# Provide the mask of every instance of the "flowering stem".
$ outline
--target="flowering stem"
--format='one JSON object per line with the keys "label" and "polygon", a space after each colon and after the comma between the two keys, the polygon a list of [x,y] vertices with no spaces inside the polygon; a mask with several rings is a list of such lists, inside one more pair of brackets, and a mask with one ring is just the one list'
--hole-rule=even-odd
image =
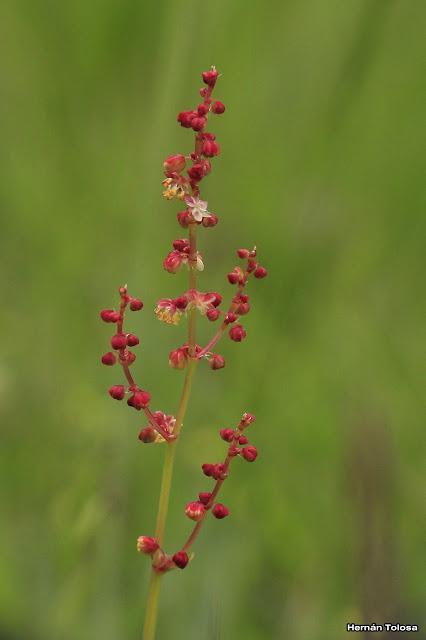
{"label": "flowering stem", "polygon": [[233,457],[234,457],[231,452],[237,442],[239,437],[241,434],[241,430],[238,430],[232,442],[229,447],[227,456],[223,464],[223,469],[225,474],[225,477],[217,480],[213,490],[207,503],[204,512],[200,519],[196,524],[182,549],[182,550],[186,552],[194,542],[200,530],[206,517],[214,502],[219,492],[226,476]]}
{"label": "flowering stem", "polygon": [[[168,441],[164,461],[155,535],[159,545],[163,545],[164,534],[168,511],[173,470],[178,437],[181,430],[186,412],[191,390],[193,376],[195,372],[197,361],[195,357],[196,323],[195,309],[190,310],[188,324],[188,334],[189,360],[176,417],[176,422],[174,430],[175,440]],[[155,634],[162,574],[153,567],[148,591],[143,636],[143,640],[154,640]],[[189,259],[189,288],[196,289],[196,258],[197,254],[196,239],[196,225],[190,224],[189,229],[190,252]]]}

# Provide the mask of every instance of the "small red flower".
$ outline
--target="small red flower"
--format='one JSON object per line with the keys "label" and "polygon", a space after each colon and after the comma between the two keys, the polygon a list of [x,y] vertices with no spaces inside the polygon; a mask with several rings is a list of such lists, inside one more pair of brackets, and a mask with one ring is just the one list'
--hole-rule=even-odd
{"label": "small red flower", "polygon": [[102,363],[108,366],[111,366],[115,364],[116,362],[116,357],[113,352],[108,352],[104,354],[101,359]]}
{"label": "small red flower", "polygon": [[222,519],[228,516],[229,512],[228,508],[224,505],[220,503],[218,503],[214,505],[212,512],[214,516],[218,519]]}
{"label": "small red flower", "polygon": [[184,551],[179,551],[173,555],[172,559],[175,564],[178,568],[183,569],[188,565],[189,559],[188,554]]}
{"label": "small red flower", "polygon": [[225,105],[220,101],[215,101],[212,105],[211,110],[212,108],[213,113],[218,114],[223,114],[225,111]]}
{"label": "small red flower", "polygon": [[148,555],[152,555],[159,547],[159,543],[155,538],[147,536],[139,536],[137,540],[137,548],[138,552],[143,553]]}
{"label": "small red flower", "polygon": [[249,445],[251,446],[247,446],[242,449],[242,454],[246,461],[251,462],[255,461],[257,457],[258,453],[256,447]]}
{"label": "small red flower", "polygon": [[122,385],[114,385],[109,388],[109,393],[112,398],[117,400],[121,400],[124,398],[125,394],[125,387]]}
{"label": "small red flower", "polygon": [[240,342],[246,338],[246,332],[241,324],[237,324],[230,328],[229,335],[230,337],[233,341]]}
{"label": "small red flower", "polygon": [[195,521],[199,521],[203,517],[205,510],[204,504],[198,501],[194,501],[187,504],[185,509],[185,513],[187,517]]}
{"label": "small red flower", "polygon": [[137,410],[140,410],[147,407],[150,401],[150,395],[147,391],[141,390],[137,390],[131,395],[127,401],[127,404]]}

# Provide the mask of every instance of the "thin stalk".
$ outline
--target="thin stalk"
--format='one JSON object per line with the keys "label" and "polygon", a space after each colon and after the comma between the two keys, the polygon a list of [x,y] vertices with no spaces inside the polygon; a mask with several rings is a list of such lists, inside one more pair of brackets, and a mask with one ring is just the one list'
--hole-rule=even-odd
{"label": "thin stalk", "polygon": [[[176,417],[174,432],[176,439],[168,442],[164,460],[155,536],[161,546],[163,546],[164,534],[168,511],[174,463],[178,438],[183,425],[190,395],[193,377],[197,363],[195,356],[196,332],[196,310],[192,308],[189,312],[188,327],[188,338],[189,360]],[[162,574],[152,568],[151,577],[147,596],[146,611],[143,632],[143,640],[155,640],[161,582]],[[189,289],[196,289],[196,258],[197,254],[196,239],[196,224],[190,224],[189,229],[190,252],[189,259]]]}

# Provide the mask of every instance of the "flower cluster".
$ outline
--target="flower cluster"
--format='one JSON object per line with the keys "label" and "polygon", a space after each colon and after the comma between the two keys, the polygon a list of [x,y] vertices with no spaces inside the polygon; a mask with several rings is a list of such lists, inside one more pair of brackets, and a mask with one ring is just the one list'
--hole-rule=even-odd
{"label": "flower cluster", "polygon": [[[219,75],[214,67],[202,74],[204,85],[200,91],[201,101],[196,107],[179,113],[177,119],[182,127],[193,131],[195,136],[194,150],[190,154],[176,153],[166,158],[163,164],[165,178],[163,195],[168,200],[177,199],[183,205],[177,216],[180,226],[188,231],[188,237],[174,239],[171,250],[163,260],[163,269],[172,274],[177,274],[183,265],[188,269],[188,283],[178,297],[165,297],[158,300],[154,311],[158,319],[168,325],[177,325],[183,318],[187,319],[188,333],[186,342],[169,353],[169,364],[173,369],[186,370],[181,399],[175,416],[161,411],[151,411],[149,391],[136,383],[131,368],[137,356],[132,349],[141,342],[136,334],[126,332],[123,328],[126,310],[139,311],[144,307],[142,301],[129,295],[126,285],[119,289],[120,303],[118,310],[105,308],[100,314],[103,321],[115,325],[111,341],[112,350],[102,355],[102,363],[108,366],[120,364],[126,384],[115,384],[109,388],[110,397],[121,402],[126,398],[129,406],[145,415],[146,421],[139,431],[138,440],[143,443],[165,443],[170,454],[165,460],[156,536],[140,536],[137,541],[138,551],[151,557],[154,572],[161,574],[177,567],[183,569],[190,560],[189,551],[209,511],[216,519],[223,519],[229,515],[228,507],[216,500],[221,487],[228,476],[232,460],[237,457],[253,463],[257,456],[257,449],[249,443],[245,430],[255,419],[252,414],[244,413],[236,428],[223,428],[219,434],[228,445],[226,458],[220,463],[203,463],[202,468],[204,475],[215,482],[211,491],[199,493],[197,499],[188,503],[185,509],[185,515],[196,523],[183,547],[175,554],[167,554],[163,548],[163,539],[175,446],[181,430],[191,388],[191,382],[197,363],[201,360],[207,361],[211,369],[218,370],[225,366],[225,358],[212,350],[226,333],[232,342],[243,342],[247,336],[245,316],[250,312],[251,306],[247,286],[251,278],[262,279],[267,275],[266,269],[258,262],[256,249],[241,248],[237,250],[238,264],[227,274],[226,279],[233,288],[229,303],[224,306],[222,295],[215,291],[202,292],[197,286],[197,273],[204,269],[203,259],[197,247],[197,229],[216,227],[218,216],[209,210],[208,203],[200,196],[200,184],[212,169],[211,161],[221,153],[215,134],[206,130],[210,115],[222,115],[225,111],[224,103],[211,97]],[[197,343],[196,331],[198,314],[217,326],[214,334],[203,346]]]}
{"label": "flower cluster", "polygon": [[208,513],[210,511],[215,518],[220,520],[226,518],[230,513],[228,508],[223,504],[217,501],[217,497],[224,481],[229,477],[231,461],[238,456],[249,462],[255,461],[258,455],[256,447],[249,444],[249,440],[243,432],[249,425],[255,421],[255,415],[245,412],[236,428],[226,428],[219,430],[220,437],[228,444],[227,455],[222,463],[206,463],[201,466],[204,475],[216,481],[211,491],[203,491],[198,494],[198,499],[187,504],[185,508],[185,513],[188,518],[196,523],[188,538],[182,548],[173,555],[169,555],[162,549],[159,541],[155,538],[148,536],[140,536],[137,541],[137,550],[141,553],[151,556],[154,569],[162,573],[177,568],[184,569],[191,558],[188,552],[195,540]]}

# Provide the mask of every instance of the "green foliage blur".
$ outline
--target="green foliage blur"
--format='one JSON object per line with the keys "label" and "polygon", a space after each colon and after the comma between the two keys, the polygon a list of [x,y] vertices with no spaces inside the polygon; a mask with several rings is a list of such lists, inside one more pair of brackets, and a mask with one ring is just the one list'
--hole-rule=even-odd
{"label": "green foliage blur", "polygon": [[[1,425],[0,640],[123,640],[140,638],[150,562],[135,552],[136,536],[153,533],[164,448],[139,444],[140,415],[107,397],[106,388],[121,381],[120,371],[100,366],[111,331],[98,319],[98,309],[116,304],[118,286],[124,283],[145,301],[145,311],[129,316],[129,328],[142,336],[135,371],[153,396],[153,408],[175,413],[183,375],[167,366],[169,350],[185,341],[185,328],[159,324],[152,311],[157,298],[177,295],[187,287],[185,273],[170,277],[161,267],[173,239],[183,235],[175,220],[179,205],[161,198],[162,160],[169,154],[192,149],[192,133],[177,126],[176,113],[197,104],[201,71],[214,63],[222,73],[215,95],[227,105],[226,113],[211,120],[223,150],[202,190],[221,224],[199,234],[206,265],[199,288],[232,294],[224,275],[235,265],[235,248],[255,245],[270,277],[249,284],[253,311],[243,320],[249,336],[243,345],[224,340],[219,349],[228,363],[222,372],[200,365],[178,455],[167,534],[167,550],[176,551],[192,527],[183,514],[184,504],[211,485],[200,473],[201,462],[220,460],[225,449],[216,431],[234,425],[244,409],[258,415],[250,437],[261,453],[253,466],[237,459],[222,496],[232,515],[222,522],[210,518],[195,547],[196,556],[188,569],[166,576],[162,589],[158,640],[343,640],[347,623],[395,622],[421,624],[424,611],[424,531],[421,526],[425,449],[421,377],[424,305],[425,3],[421,0],[301,0],[293,2],[98,0],[7,0],[0,5],[1,143],[0,151],[2,339],[0,370]],[[214,326],[200,318],[199,343],[206,343]]]}

